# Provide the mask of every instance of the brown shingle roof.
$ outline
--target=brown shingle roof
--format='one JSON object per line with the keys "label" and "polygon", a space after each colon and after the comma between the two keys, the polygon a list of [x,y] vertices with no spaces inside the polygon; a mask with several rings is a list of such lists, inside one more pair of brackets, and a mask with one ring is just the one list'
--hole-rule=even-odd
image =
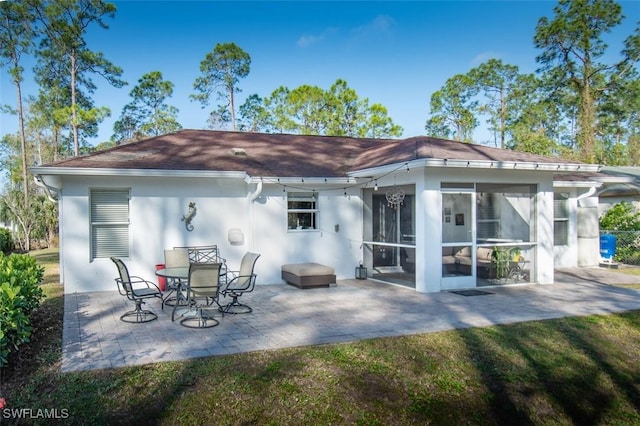
{"label": "brown shingle roof", "polygon": [[[426,158],[442,159],[560,163],[565,161],[548,157],[428,137],[417,137],[399,140],[275,134],[270,134],[200,130],[183,130],[152,138],[83,156],[48,164],[42,167],[169,170],[206,171],[232,171],[245,172],[251,176],[306,177],[343,177],[350,171]],[[246,150],[246,155],[235,155],[232,151],[235,147]]]}

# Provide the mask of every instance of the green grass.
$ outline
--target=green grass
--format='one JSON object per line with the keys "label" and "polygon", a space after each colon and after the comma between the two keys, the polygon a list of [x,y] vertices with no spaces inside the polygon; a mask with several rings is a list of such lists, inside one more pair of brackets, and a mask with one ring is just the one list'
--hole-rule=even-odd
{"label": "green grass", "polygon": [[[633,267],[624,267],[613,271],[634,276],[640,275],[640,267],[635,266]],[[635,283],[632,283],[628,284],[620,284],[616,286],[627,288],[640,289],[640,284]]]}
{"label": "green grass", "polygon": [[[202,424],[319,425],[453,425],[468,424],[489,425],[640,424],[640,310],[622,314],[543,321],[392,338],[365,340],[350,344],[339,344],[269,351],[89,372],[60,373],[62,292],[52,273],[46,286],[47,299],[36,316],[33,341],[3,373],[0,394],[11,408],[64,409],[70,413],[64,424],[114,425],[124,424],[198,425]],[[40,262],[48,262],[47,270],[57,265],[51,254],[36,254]]]}

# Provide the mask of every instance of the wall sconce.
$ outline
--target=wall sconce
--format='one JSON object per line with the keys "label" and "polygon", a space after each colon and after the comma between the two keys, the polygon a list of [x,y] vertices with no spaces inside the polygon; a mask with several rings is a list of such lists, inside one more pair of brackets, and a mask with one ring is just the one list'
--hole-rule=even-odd
{"label": "wall sconce", "polygon": [[231,245],[242,245],[244,242],[244,235],[241,229],[235,228],[233,228],[228,230],[228,240]]}
{"label": "wall sconce", "polygon": [[184,221],[187,231],[191,231],[195,228],[194,227],[191,223],[191,222],[193,218],[196,214],[196,203],[194,202],[190,202],[189,205],[187,213],[182,217],[182,221]]}

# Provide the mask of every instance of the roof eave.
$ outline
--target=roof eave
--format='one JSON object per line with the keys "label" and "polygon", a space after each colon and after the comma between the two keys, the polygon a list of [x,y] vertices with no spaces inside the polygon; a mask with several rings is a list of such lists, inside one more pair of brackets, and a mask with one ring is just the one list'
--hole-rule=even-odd
{"label": "roof eave", "polygon": [[353,184],[357,182],[355,178],[349,176],[341,177],[289,177],[267,176],[248,176],[245,180],[248,183],[260,183],[285,184],[289,185],[298,184]]}
{"label": "roof eave", "polygon": [[211,178],[227,178],[244,179],[247,177],[247,173],[243,171],[225,171],[203,170],[181,170],[159,169],[137,169],[115,168],[88,168],[66,167],[46,167],[37,166],[30,169],[33,174],[38,175],[69,176],[112,176],[161,177],[200,178],[204,177]]}
{"label": "roof eave", "polygon": [[363,177],[392,172],[402,168],[411,169],[419,167],[458,168],[481,169],[514,170],[547,171],[550,172],[599,172],[601,165],[570,163],[554,163],[532,162],[508,161],[472,160],[461,160],[437,159],[429,158],[396,163],[352,171],[347,174],[353,177]]}

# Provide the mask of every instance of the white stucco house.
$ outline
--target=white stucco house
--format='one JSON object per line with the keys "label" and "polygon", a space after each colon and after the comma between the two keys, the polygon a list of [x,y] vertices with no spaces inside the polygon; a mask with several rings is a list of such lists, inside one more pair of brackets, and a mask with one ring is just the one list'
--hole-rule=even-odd
{"label": "white stucco house", "polygon": [[[125,259],[131,273],[153,279],[156,265],[163,262],[163,249],[178,246],[217,244],[232,270],[247,250],[262,254],[256,266],[259,285],[281,283],[281,264],[316,261],[335,268],[338,279],[354,278],[355,268],[362,263],[369,277],[414,288],[420,293],[522,282],[553,284],[555,266],[597,266],[599,259],[596,189],[600,184],[590,178],[600,167],[513,151],[420,136],[401,140],[390,140],[190,130],[183,130],[95,153],[31,168],[38,182],[59,201],[61,277],[66,293],[113,290],[116,270],[109,257],[114,255]],[[516,250],[521,255],[498,270],[495,257]],[[192,202],[196,208],[190,231],[182,219]]]}

